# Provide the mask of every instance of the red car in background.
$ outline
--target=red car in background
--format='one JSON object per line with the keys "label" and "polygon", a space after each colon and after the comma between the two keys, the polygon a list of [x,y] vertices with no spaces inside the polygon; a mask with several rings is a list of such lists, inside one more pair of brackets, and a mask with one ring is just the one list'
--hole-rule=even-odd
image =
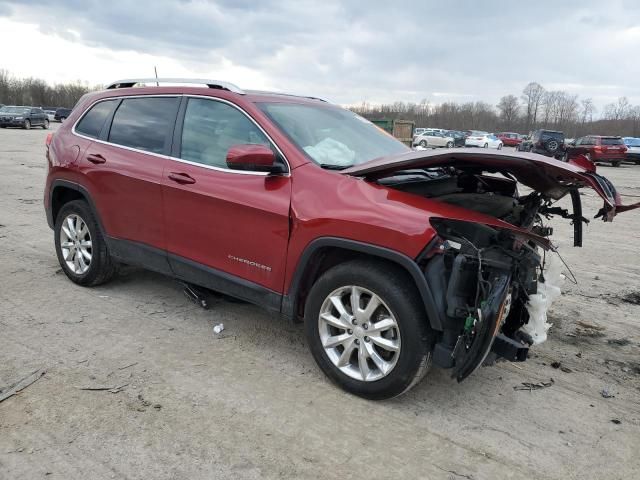
{"label": "red car in background", "polygon": [[522,137],[520,134],[512,132],[503,132],[496,135],[503,143],[503,145],[508,146],[515,147],[519,145],[522,141]]}
{"label": "red car in background", "polygon": [[627,150],[622,138],[618,136],[604,136],[590,135],[577,139],[574,144],[566,145],[565,161],[579,154],[583,155],[593,162],[602,162],[611,163],[612,166],[617,167],[624,161]]}

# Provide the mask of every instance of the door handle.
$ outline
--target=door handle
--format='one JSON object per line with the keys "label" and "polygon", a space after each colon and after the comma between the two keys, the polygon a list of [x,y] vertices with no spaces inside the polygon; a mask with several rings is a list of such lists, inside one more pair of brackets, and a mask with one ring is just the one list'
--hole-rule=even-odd
{"label": "door handle", "polygon": [[185,173],[184,173],[173,172],[169,173],[168,178],[180,184],[192,184],[196,183],[196,180],[192,178],[192,177]]}
{"label": "door handle", "polygon": [[102,164],[106,162],[106,160],[102,155],[98,154],[88,154],[86,158],[90,162],[96,164]]}

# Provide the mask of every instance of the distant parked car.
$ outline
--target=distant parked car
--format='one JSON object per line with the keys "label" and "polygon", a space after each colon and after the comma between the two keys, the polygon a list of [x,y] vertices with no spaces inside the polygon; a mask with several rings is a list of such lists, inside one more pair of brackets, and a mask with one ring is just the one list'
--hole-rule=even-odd
{"label": "distant parked car", "polygon": [[564,159],[566,160],[578,154],[582,154],[594,163],[599,162],[604,162],[609,163],[617,168],[625,159],[627,148],[621,137],[589,135],[576,140],[575,145],[567,145]]}
{"label": "distant parked car", "polygon": [[44,109],[45,114],[46,114],[49,121],[54,121],[55,117],[55,114],[56,110],[46,109]]}
{"label": "distant parked car", "polygon": [[428,130],[429,129],[425,128],[419,127],[414,129],[414,136],[415,136],[419,135]]}
{"label": "distant parked car", "polygon": [[522,141],[522,136],[517,133],[511,132],[503,132],[496,135],[502,141],[505,146],[517,147]]}
{"label": "distant parked car", "polygon": [[465,147],[472,147],[491,148],[500,150],[503,146],[503,142],[499,138],[492,134],[485,132],[476,132],[466,138],[465,143]]}
{"label": "distant parked car", "polygon": [[466,136],[464,132],[452,130],[450,130],[445,132],[445,136],[446,135],[453,138],[454,140],[454,146],[457,147],[464,147],[465,145],[465,140]]}
{"label": "distant parked car", "polygon": [[25,129],[29,129],[33,126],[40,126],[45,129],[49,129],[49,120],[44,111],[40,108],[25,106],[4,106],[0,115],[0,128],[13,127],[20,127]]}
{"label": "distant parked car", "polygon": [[532,152],[560,159],[562,158],[565,152],[565,137],[563,132],[543,129],[538,129],[531,133],[526,140],[523,140],[517,148],[520,151],[525,151]]}
{"label": "distant parked car", "polygon": [[640,138],[630,137],[624,137],[623,141],[627,149],[625,156],[625,160],[633,162],[640,165]]}
{"label": "distant parked car", "polygon": [[64,108],[58,108],[55,113],[54,117],[55,121],[63,122],[71,113],[72,109]]}
{"label": "distant parked car", "polygon": [[428,147],[440,147],[453,148],[455,144],[455,139],[452,137],[436,131],[428,130],[419,135],[415,136],[413,140],[413,146]]}

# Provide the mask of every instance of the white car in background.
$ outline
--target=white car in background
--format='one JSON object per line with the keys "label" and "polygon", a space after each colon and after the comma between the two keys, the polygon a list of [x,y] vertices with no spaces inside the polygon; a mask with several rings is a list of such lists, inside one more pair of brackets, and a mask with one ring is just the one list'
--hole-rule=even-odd
{"label": "white car in background", "polygon": [[452,148],[454,147],[455,139],[440,132],[431,130],[427,130],[419,135],[414,136],[413,141],[413,145],[414,147],[418,146],[424,148],[433,147],[431,148],[439,147]]}
{"label": "white car in background", "polygon": [[471,135],[466,138],[465,143],[465,147],[470,147],[491,148],[501,150],[503,146],[503,142],[499,138],[492,134],[486,132],[472,131]]}

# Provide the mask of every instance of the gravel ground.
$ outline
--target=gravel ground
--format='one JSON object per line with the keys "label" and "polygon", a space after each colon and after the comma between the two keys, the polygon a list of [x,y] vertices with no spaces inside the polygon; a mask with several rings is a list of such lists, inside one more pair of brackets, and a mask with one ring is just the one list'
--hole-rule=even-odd
{"label": "gravel ground", "polygon": [[[102,479],[321,478],[538,479],[640,479],[640,335],[638,331],[640,272],[637,249],[640,238],[640,211],[621,214],[612,225],[593,220],[586,230],[584,249],[571,248],[571,226],[555,221],[557,243],[579,284],[565,283],[566,291],[550,312],[551,340],[533,351],[528,363],[501,363],[481,369],[461,385],[451,379],[446,371],[434,369],[411,393],[392,401],[369,402],[347,394],[330,384],[316,367],[306,347],[302,329],[251,305],[215,298],[211,310],[204,311],[185,299],[178,284],[160,275],[130,268],[110,284],[91,289],[75,286],[60,272],[41,202],[45,175],[44,142],[47,131],[0,130],[0,389],[42,368],[46,374],[19,394],[0,403],[0,479]],[[617,168],[599,167],[632,202],[640,197],[640,165]],[[550,387],[531,391],[514,390],[524,382],[547,382],[555,380]],[[594,214],[601,202],[589,191],[584,191],[585,209]],[[112,391],[82,391],[81,387],[122,387]],[[222,321],[226,328],[215,336],[213,326]]]}

